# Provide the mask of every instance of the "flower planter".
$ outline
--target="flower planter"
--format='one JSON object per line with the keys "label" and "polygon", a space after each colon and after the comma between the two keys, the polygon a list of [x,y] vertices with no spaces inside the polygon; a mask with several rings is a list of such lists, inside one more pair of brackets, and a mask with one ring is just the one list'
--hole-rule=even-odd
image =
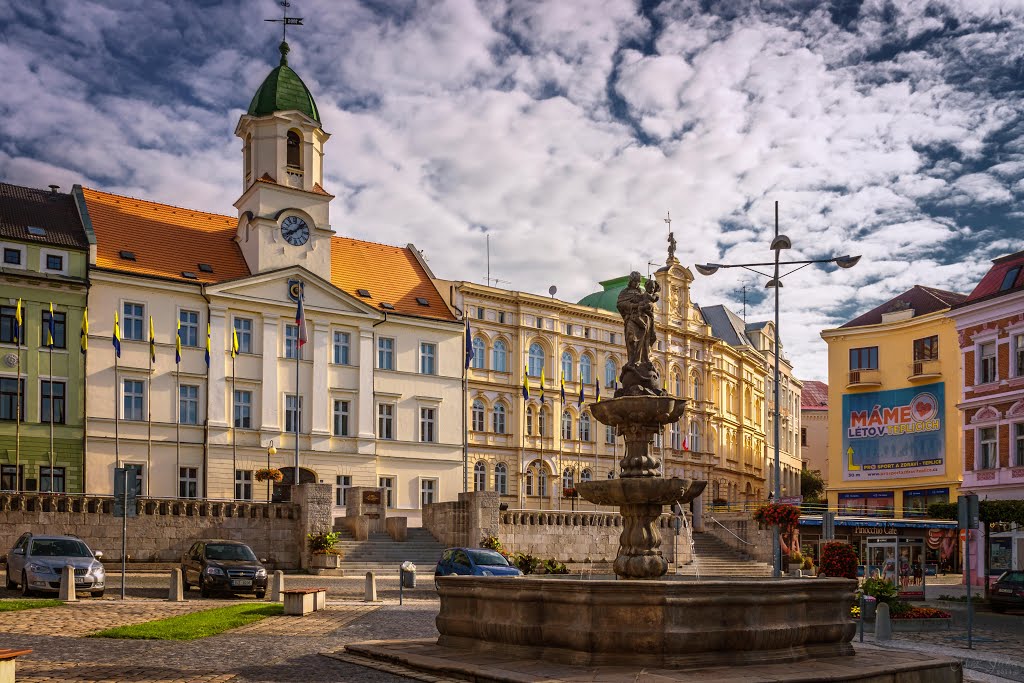
{"label": "flower planter", "polygon": [[340,568],[341,556],[336,554],[312,554],[310,560],[310,567],[313,569],[336,569]]}

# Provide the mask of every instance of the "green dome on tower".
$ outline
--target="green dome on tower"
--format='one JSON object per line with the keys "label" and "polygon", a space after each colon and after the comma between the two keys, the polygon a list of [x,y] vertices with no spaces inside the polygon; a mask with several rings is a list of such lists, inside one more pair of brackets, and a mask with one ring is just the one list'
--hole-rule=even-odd
{"label": "green dome on tower", "polygon": [[[607,310],[613,312],[617,312],[617,299],[622,290],[625,289],[629,282],[629,275],[599,282],[604,290],[588,294],[577,302],[580,305]],[[645,284],[646,278],[641,277],[641,287]]]}
{"label": "green dome on tower", "polygon": [[290,49],[286,42],[282,42],[279,47],[281,58],[279,66],[273,69],[257,90],[249,106],[247,113],[253,116],[265,116],[278,111],[299,110],[320,124],[319,113],[313,97],[297,73],[287,65],[287,55]]}

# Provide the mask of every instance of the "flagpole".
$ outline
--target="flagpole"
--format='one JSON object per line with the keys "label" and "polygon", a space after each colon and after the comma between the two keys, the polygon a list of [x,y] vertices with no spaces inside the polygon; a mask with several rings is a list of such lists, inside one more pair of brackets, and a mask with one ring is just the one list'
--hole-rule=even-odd
{"label": "flagpole", "polygon": [[468,370],[472,357],[470,354],[472,350],[472,343],[468,316],[465,320],[466,354],[463,364],[462,391],[462,404],[463,408],[462,412],[463,438],[463,468],[464,492],[468,492],[468,426],[467,422],[468,390]]}
{"label": "flagpole", "polygon": [[[175,471],[180,477],[180,408],[174,411],[175,419],[176,463]],[[178,358],[176,348],[176,354],[175,391],[176,395],[180,396],[180,358]],[[173,497],[180,497],[180,491],[177,491],[177,495]],[[176,339],[176,344],[179,342]]]}
{"label": "flagpole", "polygon": [[[302,351],[302,338],[305,325],[304,312],[303,310],[301,320],[296,320],[296,350],[295,361],[296,395],[296,409],[294,425],[295,431],[294,474],[293,485],[298,486],[300,482],[299,449],[299,440],[301,413],[300,370],[300,358]],[[304,292],[299,294],[299,305],[301,310],[303,296]]]}
{"label": "flagpole", "polygon": [[[153,358],[155,350],[155,340],[153,334],[153,319],[150,315],[150,341],[147,383],[147,456],[146,479],[146,491],[151,492],[152,448],[152,405],[151,396],[153,376]],[[176,393],[176,398],[180,401],[180,393]],[[180,411],[180,402],[176,409]]]}
{"label": "flagpole", "polygon": [[18,325],[19,329],[18,334],[18,342],[16,348],[17,361],[16,380],[16,389],[17,395],[15,409],[16,407],[16,446],[15,450],[16,460],[15,465],[16,469],[15,474],[15,490],[20,492],[21,488],[20,441],[21,405],[21,379],[20,375],[21,341],[22,334],[21,329],[22,325]]}
{"label": "flagpole", "polygon": [[[234,499],[238,498],[234,485],[234,481],[237,471],[237,458],[236,429],[232,410],[231,420],[232,456],[232,490]],[[232,406],[234,402],[235,384],[236,375],[235,366],[235,358],[234,335],[232,339],[231,366],[232,372]],[[233,328],[233,335],[235,334]]]}
{"label": "flagpole", "polygon": [[[53,346],[51,337],[51,342],[48,353],[49,359],[49,407],[50,427],[49,431],[50,449],[50,492],[53,493],[55,459],[54,448],[54,418],[53,405],[54,387],[52,369],[52,356]],[[52,325],[52,314],[51,312],[51,327]]]}
{"label": "flagpole", "polygon": [[117,469],[121,467],[119,455],[119,421],[120,409],[118,375],[119,359],[119,355],[115,350],[114,376],[115,384],[115,389],[114,393],[115,399],[115,461]]}

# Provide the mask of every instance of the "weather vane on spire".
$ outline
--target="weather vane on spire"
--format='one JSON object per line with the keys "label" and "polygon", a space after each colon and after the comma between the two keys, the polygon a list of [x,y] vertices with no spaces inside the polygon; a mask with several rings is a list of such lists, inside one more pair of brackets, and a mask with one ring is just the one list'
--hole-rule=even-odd
{"label": "weather vane on spire", "polygon": [[669,230],[668,239],[668,263],[671,264],[675,259],[675,252],[677,244],[672,231],[671,226],[672,221],[670,216],[670,212],[667,211],[666,217],[664,221],[668,226]]}
{"label": "weather vane on spire", "polygon": [[286,36],[287,26],[292,25],[303,26],[303,18],[297,17],[288,17],[287,12],[291,4],[288,0],[281,0],[280,4],[283,9],[283,19],[265,19],[266,22],[278,23],[282,23],[282,42],[286,42]]}

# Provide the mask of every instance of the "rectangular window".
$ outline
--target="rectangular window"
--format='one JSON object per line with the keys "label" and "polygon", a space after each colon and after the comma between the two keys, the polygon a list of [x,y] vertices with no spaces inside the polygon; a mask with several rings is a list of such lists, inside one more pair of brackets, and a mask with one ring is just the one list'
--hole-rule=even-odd
{"label": "rectangular window", "polygon": [[350,401],[346,400],[335,400],[333,410],[334,436],[349,436]]}
{"label": "rectangular window", "polygon": [[425,442],[432,443],[436,441],[436,409],[432,408],[420,407],[420,441]]}
{"label": "rectangular window", "polygon": [[249,501],[253,500],[252,491],[253,472],[250,470],[235,470],[235,483],[234,496],[236,500],[242,500]]}
{"label": "rectangular window", "polygon": [[144,315],[145,309],[143,304],[125,302],[123,305],[123,312],[121,321],[121,339],[128,340],[142,341],[145,339],[144,334]]}
{"label": "rectangular window", "polygon": [[145,399],[144,388],[144,382],[140,380],[125,379],[123,382],[123,407],[122,418],[126,420],[137,421],[141,421],[145,420],[145,416],[144,403]]}
{"label": "rectangular window", "polygon": [[384,490],[385,503],[387,508],[394,508],[393,496],[394,482],[394,477],[379,477],[379,487]]}
{"label": "rectangular window", "polygon": [[66,414],[65,409],[66,405],[65,400],[65,383],[56,381],[52,382],[43,380],[41,384],[41,392],[40,421],[44,423],[50,423],[51,407],[51,391],[52,395],[53,423],[65,424]]}
{"label": "rectangular window", "polygon": [[181,424],[185,424],[194,425],[198,424],[198,395],[199,387],[195,385],[179,385],[179,419]]}
{"label": "rectangular window", "polygon": [[419,364],[420,370],[420,374],[425,374],[432,375],[436,374],[436,344],[430,343],[420,343],[420,360]]}
{"label": "rectangular window", "polygon": [[873,347],[867,347],[850,349],[850,370],[878,369],[878,346]]}
{"label": "rectangular window", "polygon": [[5,378],[0,378],[0,420],[7,420],[14,421],[19,418],[23,422],[25,418],[25,379]]}
{"label": "rectangular window", "polygon": [[1018,334],[1014,336],[1015,354],[1015,376],[1019,377],[1024,376],[1024,334]]}
{"label": "rectangular window", "polygon": [[1013,467],[1024,467],[1024,423],[1018,423],[1014,425],[1015,435],[1014,456]]}
{"label": "rectangular window", "polygon": [[285,397],[285,432],[290,433],[295,433],[297,428],[301,431],[301,426],[302,397],[294,395],[288,394]]}
{"label": "rectangular window", "polygon": [[476,318],[479,320],[483,320],[485,317],[485,308],[479,305],[476,309]]}
{"label": "rectangular window", "polygon": [[21,265],[21,250],[12,248],[4,248],[4,265]]}
{"label": "rectangular window", "polygon": [[394,339],[382,337],[378,339],[378,352],[377,365],[378,369],[387,370],[394,370]]}
{"label": "rectangular window", "polygon": [[538,329],[542,329],[543,327],[543,318],[539,317],[535,319],[536,328]]}
{"label": "rectangular window", "polygon": [[[66,348],[66,314],[61,312],[55,312],[53,317],[54,323],[53,337],[54,341],[54,348]],[[47,332],[50,316],[49,310],[42,310],[41,331],[41,345],[47,346]]]}
{"label": "rectangular window", "polygon": [[46,270],[61,271],[63,270],[63,256],[54,254],[46,254]]}
{"label": "rectangular window", "polygon": [[1013,288],[1022,268],[1021,266],[1016,266],[1010,268],[1004,275],[999,291],[1005,291]]}
{"label": "rectangular window", "polygon": [[[16,307],[10,306],[2,306],[0,309],[0,343],[14,343],[16,334]],[[18,341],[23,344],[23,339]]]}
{"label": "rectangular window", "polygon": [[980,430],[980,469],[995,469],[997,466],[997,444],[996,437],[997,431],[996,427],[989,427]]}
{"label": "rectangular window", "polygon": [[333,361],[335,364],[350,365],[350,333],[335,331],[333,337],[334,337],[333,352]]}
{"label": "rectangular window", "polygon": [[252,319],[244,318],[234,318],[233,324],[238,341],[238,353],[243,354],[253,354],[253,338],[252,333],[253,327],[253,323]]}
{"label": "rectangular window", "polygon": [[347,492],[352,484],[350,475],[338,475],[336,478],[336,506],[343,507],[347,506]]}
{"label": "rectangular window", "polygon": [[56,467],[40,466],[40,473],[39,490],[43,492],[65,492],[65,467]]}
{"label": "rectangular window", "polygon": [[605,442],[607,445],[611,445],[615,444],[616,433],[615,432],[615,427],[611,425],[605,425]]}
{"label": "rectangular window", "polygon": [[298,325],[286,325],[284,339],[284,354],[286,359],[295,359],[299,358],[298,334]]}
{"label": "rectangular window", "polygon": [[421,505],[424,506],[434,503],[436,491],[436,480],[430,479],[421,479]]}
{"label": "rectangular window", "polygon": [[506,315],[504,311],[499,311],[497,315],[497,322],[503,324],[506,322]]}
{"label": "rectangular window", "polygon": [[23,471],[23,466],[19,467],[14,465],[0,465],[0,491],[15,491],[21,489],[21,477],[18,476],[19,470]]}
{"label": "rectangular window", "polygon": [[391,404],[382,403],[378,405],[378,438],[391,440],[394,439],[394,406]]}
{"label": "rectangular window", "polygon": [[245,390],[236,390],[234,393],[233,418],[235,428],[252,429],[252,392]]}
{"label": "rectangular window", "polygon": [[980,373],[979,378],[979,383],[983,384],[996,381],[996,342],[990,342],[980,345],[979,356],[980,356],[979,369]]}
{"label": "rectangular window", "polygon": [[198,498],[198,468],[194,467],[179,467],[179,490],[178,494],[180,498]]}
{"label": "rectangular window", "polygon": [[925,338],[914,340],[913,345],[913,352],[914,362],[919,361],[934,360],[938,359],[938,336],[934,335]]}
{"label": "rectangular window", "polygon": [[801,439],[800,437],[802,447],[807,447],[807,432],[806,428],[801,428]]}

